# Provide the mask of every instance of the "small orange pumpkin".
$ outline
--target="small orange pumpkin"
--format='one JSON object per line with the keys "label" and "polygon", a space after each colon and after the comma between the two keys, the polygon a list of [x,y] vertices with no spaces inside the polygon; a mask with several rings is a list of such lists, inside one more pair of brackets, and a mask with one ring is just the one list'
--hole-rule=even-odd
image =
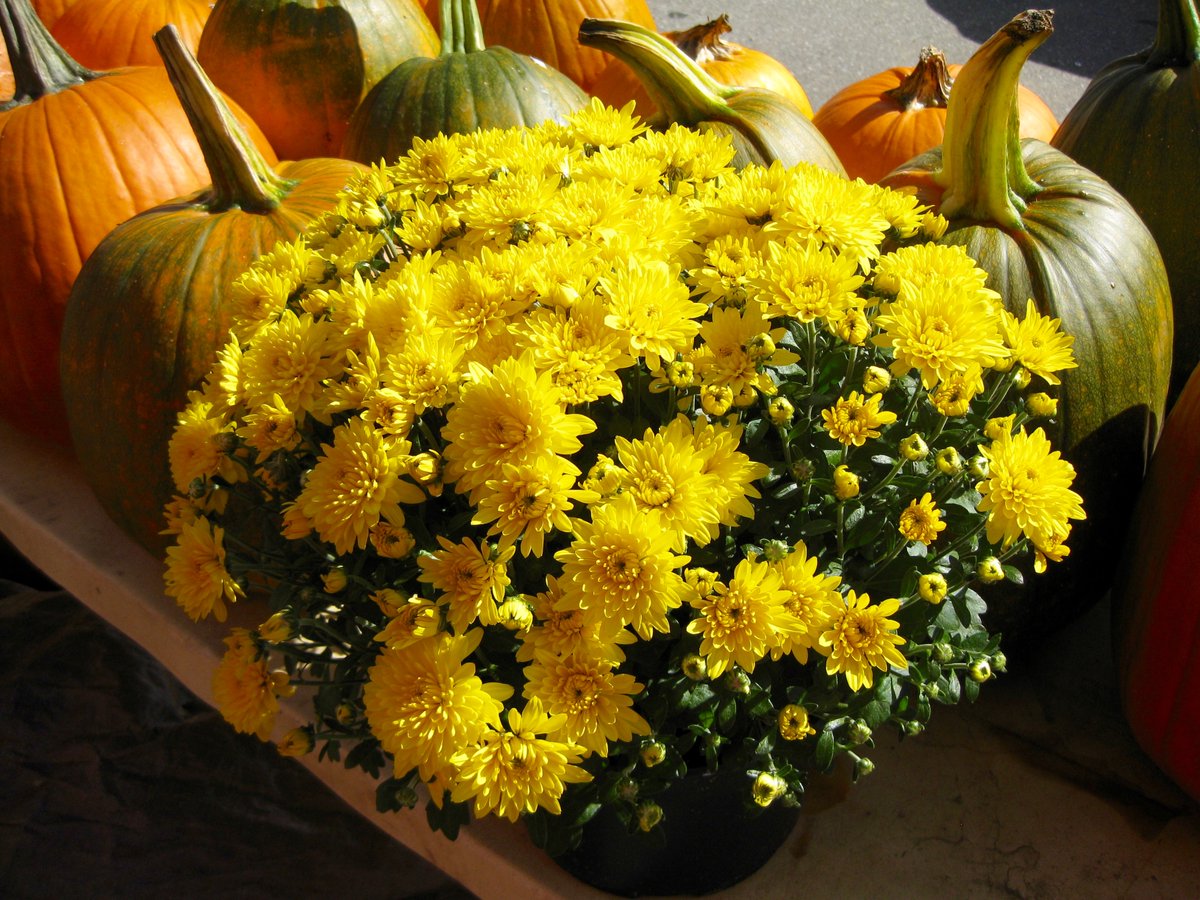
{"label": "small orange pumpkin", "polygon": [[58,19],[72,6],[80,0],[32,0],[32,5],[38,16],[47,28],[51,28]]}
{"label": "small orange pumpkin", "polygon": [[[766,88],[786,97],[811,119],[814,111],[805,90],[787,66],[769,54],[725,39],[732,27],[725,13],[717,18],[685,30],[662,33],[719,83],[734,86]],[[627,68],[610,73],[593,87],[592,93],[608,104],[619,108],[631,99],[636,102],[638,114],[646,119],[653,116],[657,109],[639,81]]]}
{"label": "small orange pumpkin", "polygon": [[194,52],[211,9],[210,0],[78,0],[50,27],[51,33],[64,49],[83,65],[93,69],[111,69],[132,65],[162,65],[153,42],[153,34],[168,23],[174,24],[187,47]]}
{"label": "small orange pumpkin", "polygon": [[[945,131],[946,107],[953,80],[962,66],[947,64],[944,54],[935,47],[925,47],[916,66],[893,67],[848,85],[828,99],[815,113],[813,121],[838,154],[850,177],[859,177],[869,182],[877,182],[894,169],[916,156],[941,144]],[[1020,136],[1048,142],[1057,130],[1057,121],[1053,113],[1039,96],[1024,86],[1018,86]]]}

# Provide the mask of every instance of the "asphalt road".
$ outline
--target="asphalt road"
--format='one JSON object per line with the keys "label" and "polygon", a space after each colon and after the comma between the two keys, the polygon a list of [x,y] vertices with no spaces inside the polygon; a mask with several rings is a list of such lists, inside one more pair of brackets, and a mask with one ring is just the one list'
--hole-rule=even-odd
{"label": "asphalt road", "polygon": [[[804,87],[814,109],[847,84],[893,66],[915,64],[921,48],[929,44],[941,49],[951,63],[964,63],[977,46],[1030,3],[1007,0],[736,0],[647,0],[660,30],[679,30],[727,13],[733,29],[726,38],[772,55],[789,67]],[[1041,96],[1061,120],[1095,73],[1111,60],[1141,50],[1154,40],[1158,0],[1063,0],[1047,7],[1055,10],[1055,32],[1034,54],[1023,69],[1023,83]]]}

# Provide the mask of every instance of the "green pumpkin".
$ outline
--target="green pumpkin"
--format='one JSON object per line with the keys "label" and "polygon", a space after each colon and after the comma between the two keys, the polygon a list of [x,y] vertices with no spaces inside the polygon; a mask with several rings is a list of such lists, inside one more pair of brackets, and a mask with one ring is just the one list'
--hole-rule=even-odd
{"label": "green pumpkin", "polygon": [[505,128],[533,125],[549,120],[559,121],[588,103],[588,95],[566,76],[537,59],[498,46],[486,47],[475,0],[441,0],[442,47],[439,56],[408,59],[389,73],[369,92],[353,115],[342,149],[343,156],[366,163],[391,162],[409,151],[414,138],[432,139],[440,133],[453,134],[488,128]]}
{"label": "green pumpkin", "polygon": [[775,92],[758,88],[728,86],[720,83],[667,37],[635,23],[603,19],[585,19],[580,26],[579,43],[604,50],[631,67],[659,111],[651,121],[657,128],[673,124],[729,135],[736,152],[733,164],[739,168],[749,164],[769,165],[777,161],[786,166],[809,162],[844,176],[844,167],[826,139],[797,105]]}
{"label": "green pumpkin", "polygon": [[128,534],[156,555],[164,551],[162,508],[178,493],[171,476],[167,449],[176,418],[228,339],[231,322],[230,286],[254,259],[281,241],[292,241],[311,220],[334,207],[339,191],[361,165],[342,159],[312,159],[268,165],[181,42],[171,25],[154,37],[205,156],[213,182],[210,187],[143,212],[113,229],[85,262],[68,298],[61,338],[61,376],[69,430],[83,474],[106,513]]}
{"label": "green pumpkin", "polygon": [[1200,21],[1194,0],[1160,0],[1157,35],[1154,44],[1142,52],[1114,61],[1097,74],[1061,124],[1051,144],[1109,182],[1127,198],[1156,239],[1168,272],[1175,316],[1175,330],[1170,402],[1176,397],[1200,359],[1200,253],[1196,252],[1195,210],[1200,203]]}
{"label": "green pumpkin", "polygon": [[1087,519],[1076,525],[1068,541],[1071,555],[1019,589],[993,593],[988,626],[1017,641],[1033,640],[1086,609],[1107,591],[1149,457],[1163,424],[1170,371],[1173,318],[1165,268],[1153,237],[1125,199],[1105,181],[1042,141],[1019,139],[1015,97],[1023,61],[1053,32],[1049,11],[1029,11],[1019,15],[981,46],[960,72],[951,92],[943,146],[902,165],[881,182],[886,186],[912,189],[950,221],[943,243],[961,245],[989,274],[989,287],[999,292],[1008,308],[1021,316],[1030,297],[1042,314],[1060,318],[1062,330],[1073,336],[1077,368],[1060,372],[1059,413],[1046,429],[1051,439],[1077,469],[1076,491],[1082,495]]}

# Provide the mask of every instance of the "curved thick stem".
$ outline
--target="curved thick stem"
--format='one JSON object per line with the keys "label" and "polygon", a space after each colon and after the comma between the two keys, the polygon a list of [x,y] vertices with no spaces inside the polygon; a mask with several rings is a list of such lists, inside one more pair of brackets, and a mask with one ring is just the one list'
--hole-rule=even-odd
{"label": "curved thick stem", "polygon": [[1194,0],[1160,0],[1156,38],[1147,55],[1147,66],[1154,68],[1186,67],[1200,59],[1200,20]]}
{"label": "curved thick stem", "polygon": [[33,102],[41,97],[101,76],[77,63],[54,39],[34,12],[28,0],[0,0],[0,34],[6,47],[13,76],[15,89],[13,98],[0,105],[0,111]]}
{"label": "curved thick stem", "polygon": [[260,153],[245,129],[232,113],[184,43],[174,25],[167,25],[154,34],[154,41],[202,151],[212,182],[203,202],[208,211],[217,212],[236,207],[253,212],[265,212],[275,209],[293,183],[276,174]]}
{"label": "curved thick stem", "polygon": [[949,101],[942,151],[942,169],[933,177],[945,189],[940,212],[947,218],[987,222],[1022,231],[1021,217],[1028,203],[1040,189],[1027,173],[1022,159],[1018,111],[1018,90],[1021,70],[1026,59],[1053,31],[1051,10],[1029,10],[1018,15],[981,45],[958,73]]}
{"label": "curved thick stem", "polygon": [[947,108],[952,82],[944,54],[936,46],[923,47],[917,64],[898,86],[883,93],[904,111],[917,110],[927,108]]}
{"label": "curved thick stem", "polygon": [[441,26],[441,55],[445,56],[454,53],[467,53],[485,50],[486,46],[483,30],[477,7],[476,0],[440,0],[439,7]]}
{"label": "curved thick stem", "polygon": [[689,124],[712,119],[726,119],[737,115],[724,101],[737,94],[739,89],[720,84],[667,37],[635,23],[617,20],[585,18],[580,25],[579,40],[581,44],[600,49],[618,58],[634,71],[663,116],[669,121]]}

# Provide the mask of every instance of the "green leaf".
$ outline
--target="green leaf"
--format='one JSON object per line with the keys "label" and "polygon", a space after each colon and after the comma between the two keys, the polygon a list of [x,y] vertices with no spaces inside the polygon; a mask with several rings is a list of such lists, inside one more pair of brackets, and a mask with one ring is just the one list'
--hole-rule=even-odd
{"label": "green leaf", "polygon": [[814,756],[814,767],[821,772],[830,769],[836,750],[836,740],[831,730],[825,729],[819,736]]}

